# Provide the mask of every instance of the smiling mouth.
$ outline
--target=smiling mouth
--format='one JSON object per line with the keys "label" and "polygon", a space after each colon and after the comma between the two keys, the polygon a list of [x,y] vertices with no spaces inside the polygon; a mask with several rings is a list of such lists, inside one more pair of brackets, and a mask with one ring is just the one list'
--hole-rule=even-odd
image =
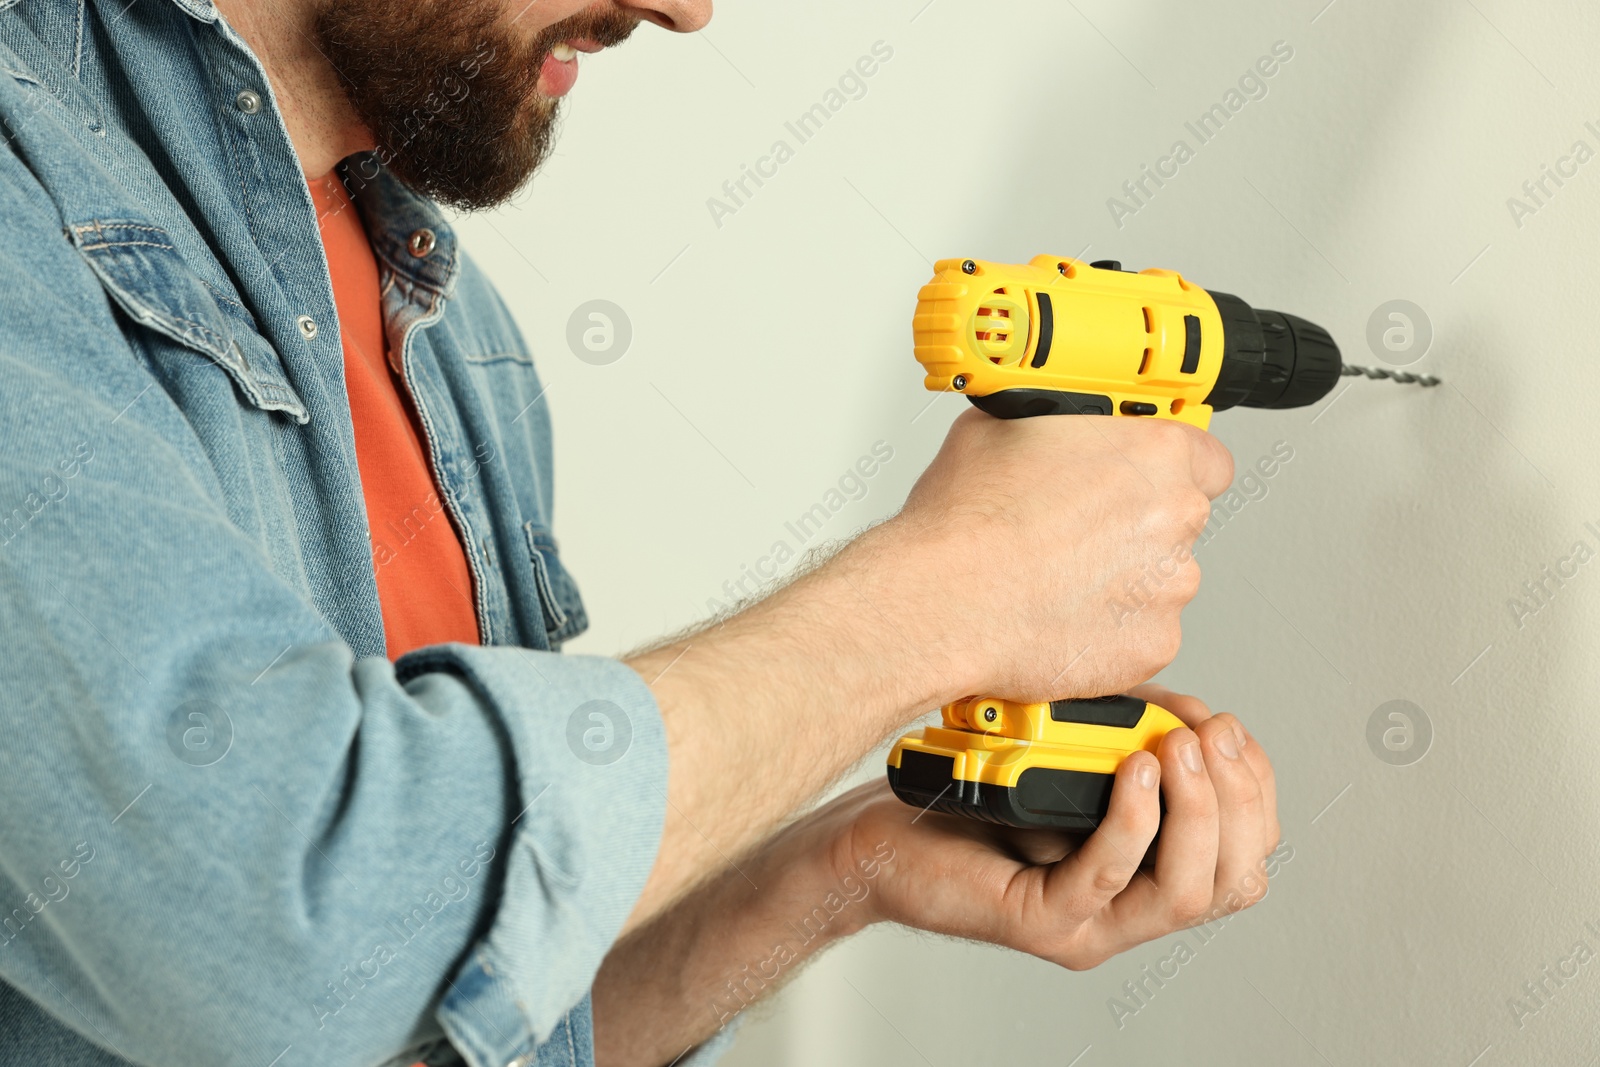
{"label": "smiling mouth", "polygon": [[576,81],[578,73],[578,64],[576,60],[576,51],[570,44],[562,43],[553,47],[541,63],[537,86],[540,92],[547,97],[556,98],[565,96],[572,88]]}
{"label": "smiling mouth", "polygon": [[560,98],[570,92],[577,79],[578,67],[577,58],[580,53],[591,54],[601,51],[604,46],[590,39],[578,39],[559,42],[552,46],[541,64],[538,86],[541,93],[548,97]]}

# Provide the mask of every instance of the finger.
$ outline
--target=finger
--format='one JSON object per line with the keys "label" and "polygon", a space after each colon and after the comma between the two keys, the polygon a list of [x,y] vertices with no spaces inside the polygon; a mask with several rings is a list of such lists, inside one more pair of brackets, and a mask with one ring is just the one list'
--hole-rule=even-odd
{"label": "finger", "polygon": [[1212,904],[1232,913],[1256,902],[1265,892],[1264,858],[1266,847],[1264,809],[1261,788],[1238,743],[1242,733],[1232,715],[1223,714],[1206,721],[1197,730],[1218,805],[1218,846]]}
{"label": "finger", "polygon": [[1209,499],[1215,499],[1228,489],[1233,479],[1234,463],[1231,453],[1218,439],[1209,433],[1186,423],[1180,423],[1187,433],[1191,451],[1191,470],[1194,483]]}
{"label": "finger", "polygon": [[1107,813],[1097,830],[1085,840],[1082,846],[1053,867],[1046,879],[1044,890],[1047,909],[1056,920],[1076,927],[1100,912],[1133,878],[1161,823],[1158,787],[1162,777],[1162,766],[1147,752],[1140,751],[1129,754],[1117,771]]}
{"label": "finger", "polygon": [[1241,735],[1244,758],[1249,762],[1262,791],[1264,815],[1263,833],[1264,837],[1263,848],[1268,853],[1276,849],[1281,837],[1281,828],[1278,817],[1275,772],[1270,760],[1265,751],[1250,732],[1235,720],[1237,731]]}
{"label": "finger", "polygon": [[1158,752],[1167,811],[1163,818],[1153,880],[1139,879],[1117,902],[1114,920],[1131,946],[1189,926],[1205,918],[1212,904],[1218,844],[1218,801],[1205,766],[1205,759],[1199,738],[1191,729],[1173,729],[1163,740]]}
{"label": "finger", "polygon": [[1129,691],[1129,695],[1145,700],[1171,712],[1192,729],[1213,715],[1209,708],[1200,698],[1175,692],[1157,683],[1147,682]]}

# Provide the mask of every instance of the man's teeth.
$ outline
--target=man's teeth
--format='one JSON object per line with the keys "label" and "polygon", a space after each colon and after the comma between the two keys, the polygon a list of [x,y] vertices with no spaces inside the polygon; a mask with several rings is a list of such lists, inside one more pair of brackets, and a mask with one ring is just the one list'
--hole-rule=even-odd
{"label": "man's teeth", "polygon": [[569,62],[576,58],[577,52],[575,48],[569,44],[565,43],[560,43],[551,48],[551,56],[560,62]]}

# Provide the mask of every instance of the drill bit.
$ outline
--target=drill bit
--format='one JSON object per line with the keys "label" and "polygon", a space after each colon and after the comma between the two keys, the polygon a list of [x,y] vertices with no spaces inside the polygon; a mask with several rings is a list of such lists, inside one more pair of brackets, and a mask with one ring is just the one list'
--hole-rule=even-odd
{"label": "drill bit", "polygon": [[1425,388],[1441,385],[1441,378],[1429,375],[1418,375],[1403,371],[1343,364],[1340,376],[1365,376],[1370,379],[1386,379],[1405,384],[1417,384]]}

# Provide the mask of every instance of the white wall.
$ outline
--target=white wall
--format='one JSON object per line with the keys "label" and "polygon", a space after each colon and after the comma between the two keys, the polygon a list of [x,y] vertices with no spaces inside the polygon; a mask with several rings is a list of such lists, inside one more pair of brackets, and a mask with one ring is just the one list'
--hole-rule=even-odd
{"label": "white wall", "polygon": [[[1600,12],[1575,0],[1335,0],[1119,3],[1114,0],[816,0],[803,4],[736,0],[698,41],[651,32],[585,65],[557,157],[516,207],[462,223],[469,242],[513,304],[549,382],[558,438],[558,531],[596,620],[577,650],[611,653],[694,619],[877,439],[896,456],[827,531],[840,536],[893,511],[962,402],[928,403],[909,349],[909,311],[935,257],[1023,259],[1044,251],[1180,269],[1198,283],[1325,323],[1354,362],[1376,362],[1364,339],[1369,315],[1391,298],[1420,304],[1436,332],[1422,368],[1448,379],[1436,391],[1358,380],[1329,409],[1227,412],[1214,427],[1244,466],[1285,440],[1295,456],[1201,553],[1206,585],[1186,615],[1186,646],[1164,679],[1243,716],[1277,760],[1285,837],[1296,849],[1265,905],[1226,924],[1164,988],[1119,1029],[1107,1001],[1177,944],[1174,936],[1077,975],[1013,954],[883,929],[813,965],[743,1036],[729,1064],[1439,1064],[1589,1064],[1599,1053],[1600,962],[1583,962],[1543,1009],[1518,1021],[1509,1002],[1583,942],[1600,952],[1596,683],[1600,563],[1586,564],[1521,625],[1507,602],[1580,543],[1600,553],[1595,349],[1600,160],[1588,163],[1519,227],[1506,201],[1580,139],[1600,150],[1600,80],[1593,71]],[[1295,51],[1256,99],[1119,230],[1105,201],[1170,147],[1277,40]],[[705,200],[756,158],[880,39],[894,58],[736,214],[715,226]],[[564,341],[568,314],[593,297],[622,305],[634,326],[631,350],[608,367],[581,363]],[[1369,716],[1391,699],[1415,701],[1433,724],[1431,750],[1409,767],[1381,762],[1365,739]]]}

